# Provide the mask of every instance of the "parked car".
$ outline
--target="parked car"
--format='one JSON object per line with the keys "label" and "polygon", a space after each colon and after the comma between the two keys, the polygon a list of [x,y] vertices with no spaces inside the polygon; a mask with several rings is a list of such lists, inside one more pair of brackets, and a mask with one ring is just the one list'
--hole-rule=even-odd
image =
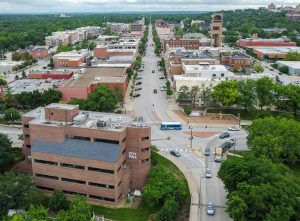
{"label": "parked car", "polygon": [[152,70],[152,73],[155,73],[155,70]]}
{"label": "parked car", "polygon": [[137,77],[136,80],[141,80],[143,78],[141,77]]}
{"label": "parked car", "polygon": [[136,88],[135,91],[143,90],[142,89],[142,88]]}
{"label": "parked car", "polygon": [[232,126],[227,129],[230,131],[239,131],[241,129],[237,126]]}
{"label": "parked car", "polygon": [[166,86],[161,86],[160,89],[160,91],[166,91],[167,90]]}
{"label": "parked car", "polygon": [[157,94],[157,89],[153,89],[153,93],[156,94]]}
{"label": "parked car", "polygon": [[230,133],[226,132],[223,132],[225,133],[220,134],[219,138],[223,139],[226,138],[230,137]]}
{"label": "parked car", "polygon": [[211,178],[212,177],[212,173],[210,168],[206,168],[205,173],[205,177],[207,178]]}
{"label": "parked car", "polygon": [[161,80],[166,78],[163,77],[163,76],[158,78]]}
{"label": "parked car", "polygon": [[205,156],[209,156],[210,154],[210,148],[208,147],[206,148],[205,149],[204,154]]}
{"label": "parked car", "polygon": [[134,94],[133,97],[140,97],[140,94]]}
{"label": "parked car", "polygon": [[207,211],[207,215],[214,215],[215,211],[214,204],[211,202],[209,202],[207,206],[207,210],[205,211]]}
{"label": "parked car", "polygon": [[141,82],[136,82],[136,85],[141,85],[143,83]]}
{"label": "parked car", "polygon": [[172,150],[171,149],[170,154],[174,156],[179,157],[181,156],[179,152],[175,150]]}

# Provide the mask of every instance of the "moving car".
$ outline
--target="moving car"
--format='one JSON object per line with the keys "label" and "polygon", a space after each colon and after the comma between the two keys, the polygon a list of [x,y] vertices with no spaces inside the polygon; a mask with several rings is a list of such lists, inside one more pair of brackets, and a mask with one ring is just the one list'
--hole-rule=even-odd
{"label": "moving car", "polygon": [[219,138],[223,139],[226,138],[230,137],[230,134],[227,132],[223,132],[225,133],[220,134]]}
{"label": "moving car", "polygon": [[232,126],[227,129],[230,131],[239,131],[240,129],[240,128],[236,126]]}
{"label": "moving car", "polygon": [[207,211],[207,215],[214,215],[215,211],[214,204],[211,202],[209,202],[207,206],[207,210],[205,211]]}
{"label": "moving car", "polygon": [[161,80],[166,78],[163,77],[163,76],[158,78]]}
{"label": "moving car", "polygon": [[157,89],[153,89],[153,93],[156,94],[157,94]]}
{"label": "moving car", "polygon": [[211,178],[212,177],[212,173],[210,168],[206,168],[205,175],[206,178]]}
{"label": "moving car", "polygon": [[134,94],[133,97],[140,97],[140,94]]}
{"label": "moving car", "polygon": [[179,152],[175,150],[172,150],[171,149],[170,154],[174,156],[179,157],[181,156]]}
{"label": "moving car", "polygon": [[141,82],[137,82],[136,85],[141,85],[143,83]]}
{"label": "moving car", "polygon": [[209,156],[210,154],[210,148],[208,147],[206,148],[205,149],[204,154],[205,156]]}
{"label": "moving car", "polygon": [[136,88],[135,91],[143,90],[142,89],[142,88]]}

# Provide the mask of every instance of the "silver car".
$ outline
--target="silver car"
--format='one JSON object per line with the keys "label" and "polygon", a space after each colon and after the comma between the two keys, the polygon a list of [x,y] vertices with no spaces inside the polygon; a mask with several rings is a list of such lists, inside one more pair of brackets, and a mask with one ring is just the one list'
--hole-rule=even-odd
{"label": "silver car", "polygon": [[215,211],[214,204],[211,202],[209,202],[207,206],[207,215],[214,215]]}
{"label": "silver car", "polygon": [[211,178],[212,177],[212,173],[210,168],[206,168],[205,175],[206,178]]}

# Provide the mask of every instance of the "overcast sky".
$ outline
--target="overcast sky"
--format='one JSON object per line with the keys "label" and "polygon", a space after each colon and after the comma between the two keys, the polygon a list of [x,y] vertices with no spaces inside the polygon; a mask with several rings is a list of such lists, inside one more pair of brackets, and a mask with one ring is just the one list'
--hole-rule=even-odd
{"label": "overcast sky", "polygon": [[[275,1],[267,0],[0,0],[0,13],[47,13],[66,12],[64,13],[73,12],[101,12],[124,11],[202,11],[227,10],[241,8],[257,8],[262,6],[266,6],[272,2],[278,5],[295,5],[300,2],[299,0],[273,0]],[[252,5],[249,5],[250,1]]]}

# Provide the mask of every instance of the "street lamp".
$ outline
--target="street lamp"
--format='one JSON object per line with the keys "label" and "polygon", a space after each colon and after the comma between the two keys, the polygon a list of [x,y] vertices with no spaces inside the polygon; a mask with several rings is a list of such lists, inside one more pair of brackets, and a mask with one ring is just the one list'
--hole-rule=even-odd
{"label": "street lamp", "polygon": [[191,124],[190,129],[190,142],[191,140],[190,144],[190,148],[194,147],[192,146],[193,138],[193,128]]}

